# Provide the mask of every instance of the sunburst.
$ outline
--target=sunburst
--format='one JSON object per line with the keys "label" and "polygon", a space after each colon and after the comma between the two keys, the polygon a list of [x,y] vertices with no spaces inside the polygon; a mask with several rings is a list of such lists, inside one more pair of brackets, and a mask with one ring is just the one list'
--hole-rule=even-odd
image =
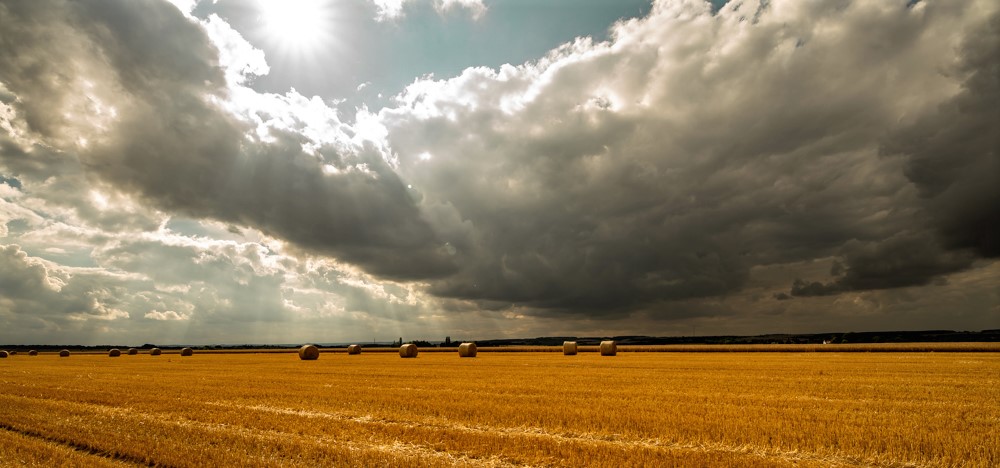
{"label": "sunburst", "polygon": [[313,53],[330,41],[332,37],[330,29],[332,10],[331,0],[258,0],[260,23],[269,38],[284,53],[305,55]]}

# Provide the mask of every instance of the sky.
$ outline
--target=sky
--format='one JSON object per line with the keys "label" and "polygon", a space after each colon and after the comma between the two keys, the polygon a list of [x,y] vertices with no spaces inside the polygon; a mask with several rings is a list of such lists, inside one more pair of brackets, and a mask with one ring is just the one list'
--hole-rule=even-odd
{"label": "sky", "polygon": [[547,0],[4,0],[0,2],[0,344],[279,343],[465,339],[548,336],[701,335],[1000,328],[1000,3],[993,0],[659,1]]}

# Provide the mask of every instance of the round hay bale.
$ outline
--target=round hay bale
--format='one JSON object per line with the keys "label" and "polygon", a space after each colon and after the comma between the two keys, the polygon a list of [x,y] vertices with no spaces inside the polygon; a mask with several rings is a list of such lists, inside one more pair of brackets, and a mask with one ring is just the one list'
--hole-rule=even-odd
{"label": "round hay bale", "polygon": [[413,358],[417,357],[418,353],[418,347],[414,344],[405,344],[400,347],[399,351],[400,357],[405,358]]}
{"label": "round hay bale", "polygon": [[577,342],[573,341],[564,341],[563,346],[563,351],[564,355],[577,355],[578,351]]}
{"label": "round hay bale", "polygon": [[118,357],[121,355],[121,351],[118,349],[110,349],[108,353],[109,357]]}
{"label": "round hay bale", "polygon": [[38,351],[36,350],[30,350],[28,354],[30,356],[36,356],[38,355]]}
{"label": "round hay bale", "polygon": [[162,354],[162,352],[160,348],[152,348],[150,351],[150,355],[153,356],[158,356]]}
{"label": "round hay bale", "polygon": [[13,351],[9,351],[9,355],[12,356],[18,354],[18,353],[19,352],[11,350]]}
{"label": "round hay bale", "polygon": [[362,349],[360,345],[354,344],[348,346],[347,351],[349,355],[356,355],[361,354]]}
{"label": "round hay bale", "polygon": [[60,351],[59,352],[59,357],[69,357],[70,355],[70,351],[65,349],[64,349]]}
{"label": "round hay bale", "polygon": [[138,349],[136,348],[129,348],[127,352],[128,355],[137,355],[138,353]]}
{"label": "round hay bale", "polygon": [[458,349],[459,356],[464,358],[467,357],[476,357],[477,353],[477,348],[475,343],[462,343]]}
{"label": "round hay bale", "polygon": [[601,341],[600,348],[601,356],[615,356],[617,351],[617,347],[615,341]]}
{"label": "round hay bale", "polygon": [[9,355],[10,354],[6,351],[0,351],[0,358],[7,358]]}
{"label": "round hay bale", "polygon": [[319,348],[311,344],[307,344],[299,348],[298,353],[300,360],[317,360],[319,357]]}
{"label": "round hay bale", "polygon": [[180,355],[183,356],[192,356],[193,354],[193,350],[190,348],[184,347],[186,348],[182,348]]}

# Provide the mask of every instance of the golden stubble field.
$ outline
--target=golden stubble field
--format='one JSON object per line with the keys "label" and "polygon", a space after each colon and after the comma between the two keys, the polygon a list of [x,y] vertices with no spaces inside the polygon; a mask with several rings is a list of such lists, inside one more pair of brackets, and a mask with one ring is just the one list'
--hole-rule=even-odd
{"label": "golden stubble field", "polygon": [[17,355],[0,362],[0,464],[7,466],[662,466],[1000,466],[1000,353],[622,353],[610,358],[587,352],[573,357],[554,353],[481,353],[475,359],[461,359],[452,353],[421,353],[417,359],[402,359],[390,352],[355,355],[325,353],[316,361],[300,361],[294,354],[212,354],[108,357],[104,355]]}

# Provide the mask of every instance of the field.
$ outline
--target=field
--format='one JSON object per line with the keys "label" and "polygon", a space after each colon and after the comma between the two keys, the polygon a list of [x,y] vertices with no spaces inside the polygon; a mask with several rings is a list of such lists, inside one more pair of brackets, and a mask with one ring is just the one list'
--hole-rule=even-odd
{"label": "field", "polygon": [[1000,466],[1000,352],[716,353],[622,352],[611,358],[588,352],[571,357],[552,352],[482,353],[475,359],[459,359],[455,353],[421,353],[417,359],[401,359],[393,353],[325,353],[316,361],[300,361],[294,354],[212,354],[110,357],[92,354],[60,358],[47,352],[33,358],[22,353],[0,361],[0,466],[654,466]]}

